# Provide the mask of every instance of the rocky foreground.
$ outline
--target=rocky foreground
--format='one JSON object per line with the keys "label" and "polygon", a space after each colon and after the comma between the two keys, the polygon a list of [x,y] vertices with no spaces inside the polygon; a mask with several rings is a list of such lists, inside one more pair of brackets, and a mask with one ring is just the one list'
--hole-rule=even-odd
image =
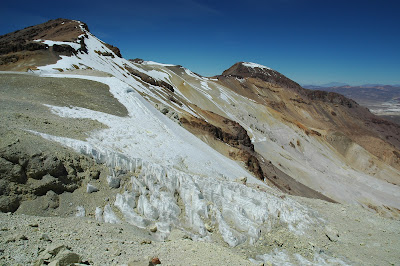
{"label": "rocky foreground", "polygon": [[225,247],[210,243],[194,242],[186,235],[179,231],[174,231],[171,235],[169,240],[164,242],[156,241],[150,232],[133,228],[128,225],[116,225],[97,222],[89,218],[81,218],[37,217],[24,215],[0,214],[1,246],[1,265],[69,265],[73,263],[87,265],[149,265],[150,261],[157,262],[156,257],[164,265],[213,265],[217,264],[224,265],[248,265],[252,264],[245,257]]}
{"label": "rocky foreground", "polygon": [[[290,265],[290,263],[308,265],[397,265],[400,258],[398,253],[400,232],[399,222],[385,219],[351,206],[344,206],[318,201],[303,200],[321,213],[333,223],[323,231],[315,232],[311,236],[297,239],[278,228],[263,236],[259,243],[252,247],[243,247],[231,248],[221,242],[212,243],[193,241],[187,233],[174,229],[166,241],[159,241],[155,232],[139,229],[127,224],[112,224],[96,221],[90,213],[88,217],[42,217],[8,213],[0,213],[0,261],[2,265],[69,265],[73,263],[87,265],[148,265],[151,261],[155,262],[160,261],[162,265],[261,265]],[[304,260],[292,260],[292,254],[304,254]]]}

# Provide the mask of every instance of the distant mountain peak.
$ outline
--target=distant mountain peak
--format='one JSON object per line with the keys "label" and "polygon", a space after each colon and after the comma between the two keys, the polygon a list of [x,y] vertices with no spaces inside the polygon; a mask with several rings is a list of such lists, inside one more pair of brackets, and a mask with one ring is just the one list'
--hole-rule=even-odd
{"label": "distant mountain peak", "polygon": [[240,78],[257,78],[270,83],[276,84],[283,87],[288,88],[294,88],[298,89],[302,87],[299,84],[288,78],[282,74],[270,68],[256,63],[248,62],[238,62],[222,73],[222,76],[232,76]]}

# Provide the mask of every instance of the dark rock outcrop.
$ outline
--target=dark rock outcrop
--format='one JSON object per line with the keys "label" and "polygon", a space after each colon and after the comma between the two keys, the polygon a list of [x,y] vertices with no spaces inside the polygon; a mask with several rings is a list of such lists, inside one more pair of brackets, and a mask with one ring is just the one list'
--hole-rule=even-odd
{"label": "dark rock outcrop", "polygon": [[129,61],[130,61],[137,64],[141,64],[145,61],[143,59],[137,58],[135,59],[129,59]]}
{"label": "dark rock outcrop", "polygon": [[87,54],[88,52],[85,42],[85,36],[84,38],[83,36],[79,38],[80,47],[79,50],[80,52],[85,53]]}
{"label": "dark rock outcrop", "polygon": [[174,90],[173,86],[166,82],[161,80],[157,80],[152,77],[147,75],[132,68],[127,65],[125,65],[125,69],[131,74],[137,77],[138,77],[145,82],[151,84],[151,85],[165,88],[172,92],[174,92]]}
{"label": "dark rock outcrop", "polygon": [[29,51],[44,50],[48,49],[48,45],[42,43],[36,42],[31,42],[25,43],[21,42],[17,42],[17,43],[4,44],[3,46],[0,42],[0,55],[2,55],[10,53],[14,53],[22,51]]}
{"label": "dark rock outcrop", "polygon": [[53,51],[61,55],[71,56],[72,55],[76,53],[75,49],[73,48],[69,45],[60,45],[54,44],[53,47]]}
{"label": "dark rock outcrop", "polygon": [[105,43],[104,43],[107,48],[108,48],[115,54],[119,57],[122,58],[122,56],[119,48],[109,44]]}
{"label": "dark rock outcrop", "polygon": [[181,116],[180,121],[183,124],[189,124],[193,127],[209,133],[216,138],[229,145],[233,147],[237,147],[244,148],[250,151],[254,151],[254,146],[251,142],[246,130],[238,123],[234,121],[228,119],[224,119],[223,122],[226,128],[222,128],[214,125],[203,120],[198,119],[196,120],[193,119],[189,121],[189,120]]}

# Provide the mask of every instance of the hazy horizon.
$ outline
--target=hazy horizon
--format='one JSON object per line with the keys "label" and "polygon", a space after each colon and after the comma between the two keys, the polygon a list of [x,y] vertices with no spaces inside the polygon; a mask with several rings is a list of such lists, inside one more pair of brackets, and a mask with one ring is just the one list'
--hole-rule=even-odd
{"label": "hazy horizon", "polygon": [[[399,86],[400,88],[400,84],[392,84],[374,83],[368,83],[360,84],[362,83],[355,84],[351,84],[343,82],[331,81],[332,82],[322,83],[298,83],[302,86],[330,86],[334,87],[335,86],[385,86],[387,85],[396,87]],[[334,83],[343,83],[340,85],[330,85]]]}

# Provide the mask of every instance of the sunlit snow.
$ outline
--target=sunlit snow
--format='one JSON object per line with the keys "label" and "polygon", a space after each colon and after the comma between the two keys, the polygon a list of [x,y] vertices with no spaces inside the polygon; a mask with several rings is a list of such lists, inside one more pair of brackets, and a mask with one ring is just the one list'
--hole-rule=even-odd
{"label": "sunlit snow", "polygon": [[247,67],[256,68],[267,69],[271,70],[271,68],[255,63],[249,62],[245,62],[241,64]]}

